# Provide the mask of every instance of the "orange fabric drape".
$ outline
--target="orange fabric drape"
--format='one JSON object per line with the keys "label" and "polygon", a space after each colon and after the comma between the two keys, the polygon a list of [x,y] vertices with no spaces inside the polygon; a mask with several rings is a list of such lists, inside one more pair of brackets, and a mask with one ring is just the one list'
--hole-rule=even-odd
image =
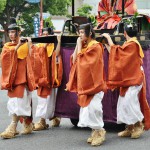
{"label": "orange fabric drape", "polygon": [[[140,85],[143,81],[143,76],[140,68],[142,64],[142,60],[140,56],[139,49],[139,45],[134,42],[128,42],[130,43],[126,43],[122,46],[113,45],[111,48],[109,59],[109,63],[108,82],[108,86],[109,84],[112,86],[120,85],[120,87],[127,87],[131,85]],[[133,70],[135,71],[130,71]]]}
{"label": "orange fabric drape", "polygon": [[101,44],[96,42],[94,43],[85,50],[77,55],[77,59],[75,63],[72,65],[69,77],[69,80],[66,86],[66,90],[73,92],[76,92],[78,96],[78,104],[82,107],[84,107],[88,105],[92,99],[95,94],[101,91],[105,91],[106,89],[106,85],[104,79],[104,71],[103,52],[103,48]]}
{"label": "orange fabric drape", "polygon": [[126,42],[123,46],[119,46],[115,45],[111,47],[109,58],[108,78],[108,87],[113,89],[119,87],[120,87],[120,95],[123,96],[124,96],[129,86],[140,85],[143,83],[143,87],[140,93],[140,97],[139,101],[140,101],[141,110],[144,116],[144,120],[145,128],[146,130],[150,128],[150,110],[149,106],[147,102],[146,95],[146,87],[144,74],[142,70],[141,71],[142,60],[141,53],[139,45],[135,42],[131,40],[132,41]]}
{"label": "orange fabric drape", "polygon": [[2,69],[1,84],[1,89],[4,90],[2,89],[8,90],[12,90],[13,86],[13,82],[14,82],[17,69],[17,53],[15,52],[15,48],[16,44],[12,44],[11,42],[5,44],[2,50],[1,57],[1,65]]}
{"label": "orange fabric drape", "polygon": [[[30,59],[28,55],[23,59],[18,58],[18,52],[14,50],[17,44],[9,42],[4,45],[1,55],[2,67],[1,86],[2,89],[8,90],[8,96],[13,97],[17,97],[22,98],[23,96],[25,86],[27,86],[29,90],[29,91],[33,91],[35,88],[35,81],[31,65]],[[26,51],[25,49],[24,51]]]}
{"label": "orange fabric drape", "polygon": [[32,67],[34,74],[35,81],[36,85],[37,88],[38,86],[38,81],[41,75],[41,69],[42,65],[39,54],[39,50],[37,46],[36,45],[32,45],[31,50],[32,48],[31,55],[31,61]]}
{"label": "orange fabric drape", "polygon": [[39,43],[38,45],[32,46],[32,65],[34,72],[36,80],[37,88],[37,94],[42,97],[46,98],[47,96],[51,94],[51,91],[53,87],[55,88],[59,86],[60,86],[62,78],[62,72],[63,68],[62,63],[61,56],[58,56],[58,62],[56,62],[56,54],[54,50],[54,45],[53,43],[48,45],[46,49],[44,46],[44,44]]}
{"label": "orange fabric drape", "polygon": [[51,58],[48,57],[46,49],[43,47],[39,47],[38,49],[41,65],[40,72],[40,76],[38,81],[38,85],[37,94],[42,97],[46,98],[49,94],[50,95],[52,89],[51,84],[51,76],[50,72],[51,74],[50,70],[51,71],[50,69],[51,65],[50,67]]}

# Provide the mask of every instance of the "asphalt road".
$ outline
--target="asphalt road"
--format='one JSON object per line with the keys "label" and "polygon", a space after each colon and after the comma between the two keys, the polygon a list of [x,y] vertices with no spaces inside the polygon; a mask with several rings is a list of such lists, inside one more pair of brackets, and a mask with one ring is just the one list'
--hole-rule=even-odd
{"label": "asphalt road", "polygon": [[[121,138],[117,137],[117,133],[123,129],[123,126],[120,126],[112,124],[105,124],[105,128],[107,132],[106,136],[106,140],[103,145],[102,145],[98,147],[93,147],[85,142],[90,135],[91,131],[89,128],[77,128],[72,125],[69,119],[65,119],[64,117],[61,121],[60,127],[51,128],[53,127],[51,127],[47,130],[36,132],[31,133],[33,134],[27,135],[20,135],[15,138],[7,140],[1,139],[0,140],[0,150],[79,150],[77,149],[84,150],[100,149],[103,150],[149,150],[150,148],[150,131],[145,132],[141,138],[139,139]],[[0,132],[1,132],[9,125],[10,121],[10,117],[8,116],[7,105],[7,101],[8,99],[6,91],[0,91]],[[34,113],[37,103],[37,101],[35,91],[33,94],[33,103]],[[21,130],[22,126],[20,123],[18,126],[18,130]],[[34,122],[38,120],[34,118]],[[51,123],[48,120],[47,123]]]}

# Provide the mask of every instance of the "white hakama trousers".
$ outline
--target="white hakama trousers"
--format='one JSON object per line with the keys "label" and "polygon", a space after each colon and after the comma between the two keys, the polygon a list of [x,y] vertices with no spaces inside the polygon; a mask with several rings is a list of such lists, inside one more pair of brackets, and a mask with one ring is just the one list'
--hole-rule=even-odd
{"label": "white hakama trousers", "polygon": [[103,93],[102,91],[98,93],[94,95],[94,96],[89,105],[85,107],[81,107],[80,109],[79,120],[78,126],[81,127],[89,127],[93,129],[98,129],[98,130],[103,128],[104,124],[103,119],[102,101],[104,95],[104,91]]}
{"label": "white hakama trousers", "polygon": [[50,119],[54,116],[55,107],[56,101],[57,89],[52,89],[52,91],[50,95],[48,96],[46,97],[48,98],[43,98],[39,96],[38,97],[38,102],[36,112],[35,117],[39,118]]}
{"label": "white hakama trousers", "polygon": [[25,89],[23,98],[19,98],[15,97],[13,98],[9,98],[7,105],[7,108],[9,112],[9,115],[13,115],[16,114],[18,116],[31,116],[31,106],[32,92],[30,92],[26,89]]}
{"label": "white hakama trousers", "polygon": [[141,111],[140,107],[139,98],[139,94],[142,88],[142,85],[138,86],[133,86],[129,87],[125,95],[126,96],[119,96],[119,97],[117,105],[117,123],[119,124],[124,123],[128,125],[130,125],[134,124],[139,121],[141,122],[142,121],[144,117]]}

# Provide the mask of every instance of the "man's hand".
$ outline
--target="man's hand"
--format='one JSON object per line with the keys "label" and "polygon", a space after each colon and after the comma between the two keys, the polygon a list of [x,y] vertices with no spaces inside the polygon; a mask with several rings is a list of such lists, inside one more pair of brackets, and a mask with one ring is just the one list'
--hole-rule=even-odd
{"label": "man's hand", "polygon": [[109,34],[108,33],[104,33],[100,35],[104,37],[107,39],[111,38]]}
{"label": "man's hand", "polygon": [[27,37],[28,43],[31,43],[32,42],[31,37]]}
{"label": "man's hand", "polygon": [[80,53],[80,52],[82,48],[82,41],[80,37],[78,37],[77,42],[78,53]]}
{"label": "man's hand", "polygon": [[104,37],[108,40],[108,42],[109,46],[115,45],[114,44],[109,34],[108,33],[104,33],[100,35]]}
{"label": "man's hand", "polygon": [[62,34],[58,34],[60,35],[57,35],[57,40],[59,44],[61,42],[61,38]]}
{"label": "man's hand", "polygon": [[15,50],[17,50],[20,46],[24,44],[25,43],[21,41],[26,38],[22,37],[20,38],[19,39],[17,46],[16,45]]}
{"label": "man's hand", "polygon": [[44,46],[44,48],[48,48],[47,47],[49,44],[50,43],[46,43]]}

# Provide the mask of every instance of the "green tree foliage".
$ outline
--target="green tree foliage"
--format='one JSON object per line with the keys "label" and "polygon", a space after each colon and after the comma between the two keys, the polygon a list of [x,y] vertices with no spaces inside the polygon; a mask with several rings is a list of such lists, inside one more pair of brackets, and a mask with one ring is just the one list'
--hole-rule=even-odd
{"label": "green tree foliage", "polygon": [[45,19],[43,23],[43,26],[46,27],[47,27],[46,23],[48,22],[49,23],[48,27],[52,27],[54,30],[55,28],[53,25],[52,20],[51,22],[51,17],[49,17]]}
{"label": "green tree foliage", "polygon": [[79,16],[83,16],[88,18],[88,20],[94,25],[92,26],[96,26],[97,25],[97,21],[96,20],[95,15],[93,15],[91,14],[92,8],[93,7],[87,4],[83,4],[82,6],[78,8],[77,13]]}
{"label": "green tree foliage", "polygon": [[77,13],[79,16],[87,16],[88,17],[89,16],[91,11],[92,11],[92,6],[91,6],[87,4],[83,4],[82,6],[78,8]]}
{"label": "green tree foliage", "polygon": [[[34,17],[37,12],[40,12],[40,5],[39,3],[33,4],[35,3],[28,3],[27,1],[23,0],[7,0],[6,6],[3,12],[4,13],[0,13],[0,20],[3,27],[6,31],[8,25],[9,25],[11,16],[16,18],[16,17],[20,16],[18,22],[20,22],[20,20],[24,22],[22,26],[24,29],[25,27],[24,35],[27,36],[33,33],[34,32],[33,23],[33,15]],[[43,0],[43,12],[48,12],[52,15],[67,15],[67,9],[71,4],[71,0]]]}
{"label": "green tree foliage", "polygon": [[71,1],[73,0],[44,0],[44,9],[43,7],[44,12],[48,11],[51,15],[67,15],[68,11],[68,7],[71,5]]}
{"label": "green tree foliage", "polygon": [[16,17],[21,15],[24,21],[27,22],[28,29],[27,27],[26,30],[25,34],[28,35],[32,33],[33,33],[33,21],[32,17],[33,17],[35,13],[39,11],[38,4],[29,4],[27,1],[23,0],[7,0],[6,6],[3,12],[3,13],[0,14],[0,17],[1,23],[4,29],[6,30],[8,26],[10,23],[10,19],[11,17],[15,17],[16,19]]}
{"label": "green tree foliage", "polygon": [[5,10],[6,0],[1,0],[0,3],[0,13],[3,12],[4,8]]}

